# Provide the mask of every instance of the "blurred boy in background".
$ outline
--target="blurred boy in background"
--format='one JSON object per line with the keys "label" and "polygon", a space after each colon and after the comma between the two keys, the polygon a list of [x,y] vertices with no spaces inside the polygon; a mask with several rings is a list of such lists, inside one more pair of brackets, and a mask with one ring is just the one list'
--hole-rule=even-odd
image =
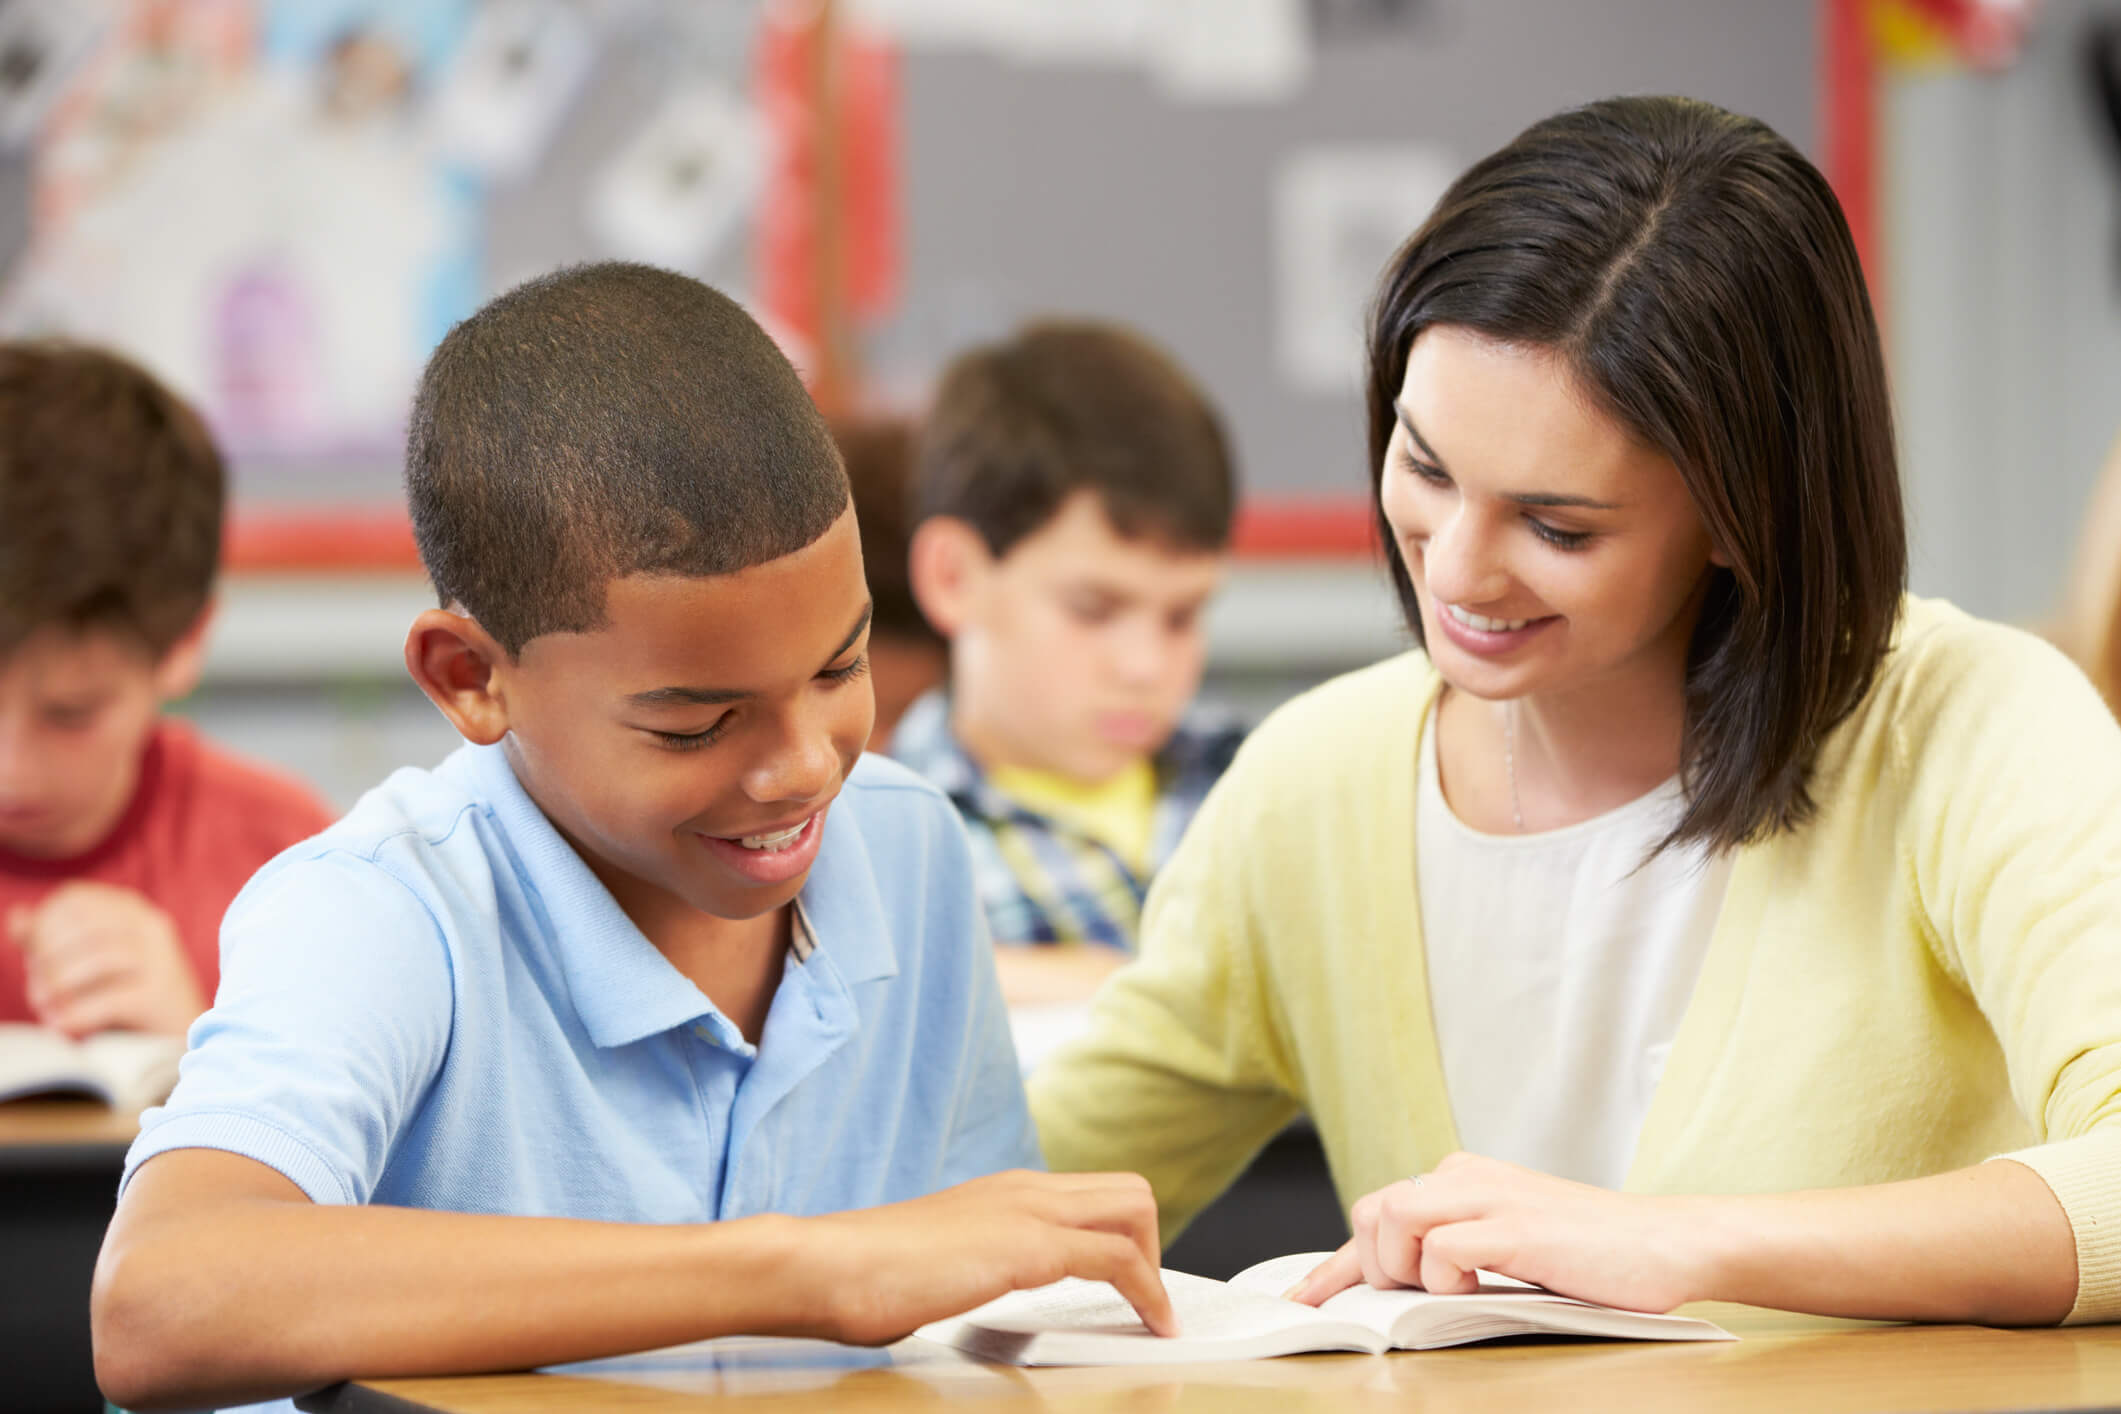
{"label": "blurred boy in background", "polygon": [[908,574],[909,537],[907,501],[914,444],[913,428],[903,419],[880,415],[832,418],[831,430],[851,483],[865,568],[874,606],[869,652],[876,710],[868,749],[886,752],[897,724],[910,704],[941,683],[947,674],[947,645],[923,616],[913,597]]}
{"label": "blurred boy in background", "polygon": [[0,344],[0,1022],[37,1021],[77,1037],[110,1028],[181,1035],[212,998],[218,975],[217,933],[226,906],[259,865],[329,823],[332,813],[302,785],[216,749],[161,711],[198,682],[219,551],[224,494],[223,462],[195,413],[136,365],[91,347]]}
{"label": "blurred boy in background", "polygon": [[1236,726],[1188,712],[1205,664],[1202,615],[1223,574],[1236,490],[1221,420],[1193,381],[1163,352],[1122,328],[1080,321],[1030,326],[1008,342],[970,352],[947,371],[919,440],[913,495],[912,583],[922,610],[951,643],[949,686],[913,705],[900,725],[892,751],[947,792],[967,823],[1006,998],[1015,1004],[1084,998],[1132,949],[1147,885],[1238,745]]}

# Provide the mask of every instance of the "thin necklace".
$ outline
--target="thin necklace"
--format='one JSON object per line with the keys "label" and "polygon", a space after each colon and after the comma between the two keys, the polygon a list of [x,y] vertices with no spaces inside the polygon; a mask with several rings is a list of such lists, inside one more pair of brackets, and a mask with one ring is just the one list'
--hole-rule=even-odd
{"label": "thin necklace", "polygon": [[1523,833],[1525,829],[1519,797],[1519,790],[1514,760],[1515,732],[1515,699],[1504,702],[1505,757],[1514,826],[1518,833]]}

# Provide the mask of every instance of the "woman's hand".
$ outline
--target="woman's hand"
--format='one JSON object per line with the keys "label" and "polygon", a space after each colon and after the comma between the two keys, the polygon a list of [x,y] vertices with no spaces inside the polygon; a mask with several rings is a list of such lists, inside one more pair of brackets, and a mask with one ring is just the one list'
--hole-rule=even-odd
{"label": "woman's hand", "polygon": [[1476,1269],[1486,1269],[1578,1298],[1630,1309],[1661,1312],[1707,1295],[1712,1231],[1707,1222],[1714,1200],[1628,1195],[1561,1179],[1497,1160],[1461,1153],[1445,1158],[1432,1172],[1373,1192],[1353,1205],[1352,1239],[1290,1292],[1291,1298],[1314,1305],[1360,1281],[1379,1288],[1418,1287],[1437,1293],[1469,1292],[1477,1287]]}

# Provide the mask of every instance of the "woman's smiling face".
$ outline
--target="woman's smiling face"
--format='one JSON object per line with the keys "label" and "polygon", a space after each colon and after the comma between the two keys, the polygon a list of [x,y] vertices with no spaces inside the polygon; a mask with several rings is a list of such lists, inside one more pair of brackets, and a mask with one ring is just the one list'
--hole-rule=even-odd
{"label": "woman's smiling face", "polygon": [[1549,693],[1568,695],[1642,672],[1681,675],[1703,581],[1710,564],[1721,563],[1675,465],[1592,404],[1561,357],[1547,349],[1506,344],[1465,329],[1438,325],[1417,336],[1410,350],[1381,482],[1381,505],[1418,600],[1427,653],[1448,683],[1477,697],[1496,700]]}

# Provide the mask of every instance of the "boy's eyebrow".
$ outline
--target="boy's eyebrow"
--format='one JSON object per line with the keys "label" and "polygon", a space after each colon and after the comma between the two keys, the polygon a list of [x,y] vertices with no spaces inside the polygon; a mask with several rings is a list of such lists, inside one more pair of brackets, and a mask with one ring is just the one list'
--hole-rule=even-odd
{"label": "boy's eyebrow", "polygon": [[[1573,508],[1605,511],[1620,509],[1616,504],[1581,496],[1546,493],[1523,493],[1506,496],[1509,501],[1523,506],[1543,508]],[[1393,406],[1399,424],[1430,462],[1441,468],[1442,460],[1424,440],[1404,405],[1395,400]]]}
{"label": "boy's eyebrow", "polygon": [[864,606],[853,626],[842,643],[826,660],[827,664],[843,655],[851,648],[869,626],[873,618],[874,604],[872,599]]}
{"label": "boy's eyebrow", "polygon": [[[739,689],[714,689],[672,686],[652,689],[632,694],[626,700],[633,705],[643,707],[661,707],[685,705],[720,705],[745,700],[756,695],[752,692]],[[873,617],[874,607],[872,601],[865,605],[853,627],[841,644],[826,660],[828,664],[848,651],[869,626]]]}

